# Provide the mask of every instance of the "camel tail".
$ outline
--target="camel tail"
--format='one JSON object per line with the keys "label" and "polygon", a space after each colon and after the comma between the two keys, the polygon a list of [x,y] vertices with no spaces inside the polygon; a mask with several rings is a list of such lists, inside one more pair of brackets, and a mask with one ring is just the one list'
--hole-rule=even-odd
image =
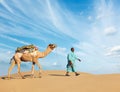
{"label": "camel tail", "polygon": [[13,56],[10,60],[10,64],[9,62],[10,65],[14,59],[14,58]]}

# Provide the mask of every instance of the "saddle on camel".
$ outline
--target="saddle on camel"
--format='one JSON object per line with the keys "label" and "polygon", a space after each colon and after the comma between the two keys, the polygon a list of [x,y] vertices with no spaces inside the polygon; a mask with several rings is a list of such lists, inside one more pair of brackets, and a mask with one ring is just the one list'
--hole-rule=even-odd
{"label": "saddle on camel", "polygon": [[18,53],[16,52],[23,53],[31,53],[37,50],[38,50],[38,48],[32,44],[31,45],[27,45],[20,47],[19,46],[15,52]]}

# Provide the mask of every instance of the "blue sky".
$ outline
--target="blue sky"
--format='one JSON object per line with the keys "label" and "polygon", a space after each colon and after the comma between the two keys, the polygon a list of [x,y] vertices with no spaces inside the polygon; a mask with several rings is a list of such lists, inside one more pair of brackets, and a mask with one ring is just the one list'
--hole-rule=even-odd
{"label": "blue sky", "polygon": [[[119,13],[120,11],[119,0],[0,0],[0,75],[7,74],[8,67],[10,66],[9,63],[10,59],[13,55],[16,48],[24,45],[33,44],[39,47],[39,51],[44,51],[49,43],[53,43],[57,44],[57,48],[45,58],[39,60],[44,70],[65,70],[67,61],[65,56],[70,52],[70,48],[73,47],[75,48],[75,52],[77,56],[81,58],[82,62],[76,62],[76,66],[78,71],[97,74],[120,73],[120,34],[119,29],[120,21],[119,23],[120,18]],[[21,71],[29,71],[31,68],[31,63],[22,63],[21,67]],[[13,72],[17,72],[15,66]]]}

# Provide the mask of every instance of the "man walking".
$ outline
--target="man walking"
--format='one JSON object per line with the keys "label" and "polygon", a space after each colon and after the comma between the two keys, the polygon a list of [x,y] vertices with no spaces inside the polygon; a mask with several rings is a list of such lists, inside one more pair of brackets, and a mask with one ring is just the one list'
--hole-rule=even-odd
{"label": "man walking", "polygon": [[67,58],[68,62],[67,65],[67,69],[66,76],[70,76],[69,73],[70,72],[74,72],[76,76],[80,75],[80,74],[76,72],[75,65],[75,60],[82,61],[78,58],[77,57],[74,53],[74,48],[71,48],[71,52],[68,54]]}

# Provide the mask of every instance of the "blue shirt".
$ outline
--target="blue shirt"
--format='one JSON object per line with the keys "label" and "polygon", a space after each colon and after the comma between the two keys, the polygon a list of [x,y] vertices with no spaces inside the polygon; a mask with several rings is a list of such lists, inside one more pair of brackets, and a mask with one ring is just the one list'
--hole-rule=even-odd
{"label": "blue shirt", "polygon": [[67,57],[68,61],[71,61],[73,64],[77,58],[78,59],[76,55],[75,56],[74,52],[70,52]]}

